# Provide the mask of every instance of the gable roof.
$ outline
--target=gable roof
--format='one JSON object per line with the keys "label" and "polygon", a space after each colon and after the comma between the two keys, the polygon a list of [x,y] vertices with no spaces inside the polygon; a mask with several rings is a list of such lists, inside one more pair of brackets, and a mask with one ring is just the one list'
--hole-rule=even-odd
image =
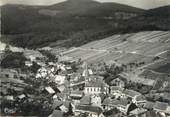
{"label": "gable roof", "polygon": [[138,95],[142,95],[140,93],[135,91],[126,89],[126,90],[123,91],[124,94],[131,97],[134,97]]}
{"label": "gable roof", "polygon": [[130,113],[136,115],[142,114],[146,112],[147,112],[147,110],[142,108],[138,109],[140,108],[136,108],[136,109],[131,111]]}
{"label": "gable roof", "polygon": [[63,112],[59,110],[54,110],[51,117],[63,117]]}
{"label": "gable roof", "polygon": [[100,87],[100,88],[104,86],[106,86],[106,85],[103,80],[97,79],[93,80],[92,80],[85,84],[85,87]]}
{"label": "gable roof", "polygon": [[112,104],[119,106],[127,106],[129,103],[130,102],[126,99],[123,99],[119,100],[112,100]]}
{"label": "gable roof", "polygon": [[136,101],[141,101],[146,100],[145,96],[141,95],[140,95],[136,97]]}
{"label": "gable roof", "polygon": [[111,86],[111,90],[113,90],[123,92],[124,89],[117,86]]}
{"label": "gable roof", "polygon": [[80,111],[91,112],[99,114],[98,115],[102,113],[102,109],[100,107],[96,106],[86,105],[88,106],[78,105],[76,107],[77,112],[79,110]]}
{"label": "gable roof", "polygon": [[62,105],[64,103],[62,101],[56,100],[55,100],[53,104],[53,109],[54,109]]}
{"label": "gable roof", "polygon": [[102,104],[103,105],[110,105],[112,100],[111,98],[108,98],[104,99],[104,100]]}
{"label": "gable roof", "polygon": [[56,92],[50,87],[45,87],[45,88],[50,94],[54,94]]}
{"label": "gable roof", "polygon": [[118,106],[127,106],[129,103],[130,102],[126,99],[117,100],[115,99],[106,98],[103,102],[103,105]]}
{"label": "gable roof", "polygon": [[91,102],[91,97],[89,96],[85,96],[80,100],[80,104],[83,105],[89,105]]}
{"label": "gable roof", "polygon": [[82,97],[83,96],[83,92],[81,91],[71,91],[71,92],[70,96],[73,97]]}

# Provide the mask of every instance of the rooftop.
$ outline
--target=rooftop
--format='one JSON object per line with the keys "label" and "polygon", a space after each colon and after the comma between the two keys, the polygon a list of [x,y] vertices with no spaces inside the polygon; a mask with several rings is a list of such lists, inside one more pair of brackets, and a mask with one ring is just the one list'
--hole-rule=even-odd
{"label": "rooftop", "polygon": [[76,105],[76,110],[79,110],[87,112],[94,112],[98,114],[101,114],[102,113],[102,109],[100,107],[94,106],[89,106],[91,105],[86,106],[78,105],[77,107]]}
{"label": "rooftop", "polygon": [[51,116],[49,117],[63,117],[63,112],[59,110],[54,110]]}
{"label": "rooftop", "polygon": [[126,99],[122,99],[120,100],[107,98],[103,101],[103,105],[117,106],[127,106],[129,103],[130,102]]}
{"label": "rooftop", "polygon": [[102,87],[106,84],[103,83],[105,82],[101,80],[90,80],[92,81],[87,81],[89,82],[85,84],[85,87]]}
{"label": "rooftop", "polygon": [[141,95],[140,95],[136,97],[136,101],[139,101],[146,100],[145,96]]}
{"label": "rooftop", "polygon": [[138,95],[142,95],[140,93],[132,90],[127,90],[129,89],[125,90],[124,89],[123,93],[128,96],[133,97],[137,96]]}
{"label": "rooftop", "polygon": [[122,92],[124,89],[117,86],[113,86],[112,85],[111,90],[117,90]]}
{"label": "rooftop", "polygon": [[131,111],[130,113],[136,115],[142,114],[146,112],[147,112],[147,110],[142,108],[139,109],[139,108],[136,109]]}
{"label": "rooftop", "polygon": [[80,104],[83,105],[87,105],[91,104],[91,97],[89,96],[85,96],[80,100]]}

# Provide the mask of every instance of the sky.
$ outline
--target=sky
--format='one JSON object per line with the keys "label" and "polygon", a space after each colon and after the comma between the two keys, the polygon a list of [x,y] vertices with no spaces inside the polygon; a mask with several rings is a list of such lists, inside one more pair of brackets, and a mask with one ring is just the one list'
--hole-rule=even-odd
{"label": "sky", "polygon": [[[170,0],[97,0],[95,1],[104,2],[114,2],[128,5],[136,7],[145,9],[149,9],[158,7],[168,5],[170,5]],[[9,4],[7,3],[14,4],[20,4],[35,5],[49,5],[54,4],[65,1],[66,0],[0,0],[0,5]]]}

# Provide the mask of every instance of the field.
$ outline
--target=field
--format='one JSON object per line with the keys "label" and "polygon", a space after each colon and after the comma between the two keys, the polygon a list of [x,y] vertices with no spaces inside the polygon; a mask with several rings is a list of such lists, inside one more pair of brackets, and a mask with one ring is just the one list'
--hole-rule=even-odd
{"label": "field", "polygon": [[[104,62],[108,63],[112,61],[115,61],[121,64],[127,64],[135,62],[137,63],[142,62],[148,63],[152,62],[153,58],[162,53],[164,53],[164,51],[170,50],[170,41],[169,36],[170,38],[170,32],[168,31],[146,31],[144,32],[134,33],[130,34],[118,35],[114,35],[110,37],[97,41],[95,41],[91,42],[79,47],[71,49],[63,53],[64,56],[68,56],[77,59],[81,58],[83,60],[89,63]],[[163,55],[161,56],[165,56],[167,55]]]}
{"label": "field", "polygon": [[145,69],[151,70],[157,72],[166,74],[170,73],[170,61],[168,60],[163,60],[158,62],[157,62],[153,64],[146,67]]}

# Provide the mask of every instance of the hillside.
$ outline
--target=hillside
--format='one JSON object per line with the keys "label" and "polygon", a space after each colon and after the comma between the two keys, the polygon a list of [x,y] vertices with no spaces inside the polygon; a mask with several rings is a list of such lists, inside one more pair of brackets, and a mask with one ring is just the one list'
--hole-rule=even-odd
{"label": "hillside", "polygon": [[[141,15],[137,17],[131,19],[126,22],[128,29],[130,26],[131,30],[141,31],[141,29],[144,30],[160,30],[158,29],[165,30],[170,30],[170,6],[163,6],[165,7],[154,8],[156,9],[151,9],[146,11]],[[137,27],[134,27],[135,26]]]}
{"label": "hillside", "polygon": [[91,63],[104,62],[109,64],[110,63],[114,61],[118,62],[117,63],[126,65],[129,64],[136,62],[136,63],[140,63],[145,62],[143,63],[148,64],[152,62],[156,56],[162,56],[161,59],[163,60],[167,59],[167,57],[165,57],[161,54],[167,52],[170,48],[170,41],[169,39],[170,35],[170,31],[143,31],[145,32],[141,32],[129,34],[113,35],[111,36],[98,41],[93,41],[82,46],[75,48],[69,50],[63,53],[64,56],[67,56],[77,60],[80,59],[87,62],[87,63]]}
{"label": "hillside", "polygon": [[[49,45],[52,46],[62,46],[66,47],[79,46],[94,40],[101,39],[117,33],[134,32],[142,30],[167,30],[169,22],[166,27],[161,27],[160,23],[156,19],[167,21],[165,17],[162,18],[161,16],[156,17],[148,16],[144,15],[151,11],[145,11],[141,9],[115,3],[100,3],[95,1],[89,0],[69,0],[64,2],[50,6],[35,6],[13,5],[9,4],[1,7],[2,11],[2,35],[1,41],[17,46],[32,48],[35,48]],[[151,24],[153,20],[156,24]],[[159,10],[154,11],[159,13]],[[151,22],[148,25],[148,21]]]}

